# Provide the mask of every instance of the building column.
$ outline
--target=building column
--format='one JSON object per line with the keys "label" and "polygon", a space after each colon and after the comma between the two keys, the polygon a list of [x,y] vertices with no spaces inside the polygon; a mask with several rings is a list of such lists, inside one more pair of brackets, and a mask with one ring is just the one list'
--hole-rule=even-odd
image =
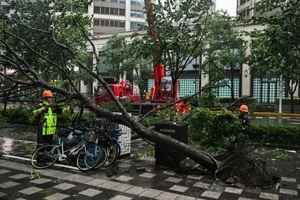
{"label": "building column", "polygon": [[125,29],[126,33],[128,31],[130,31],[130,22],[131,6],[131,0],[126,0],[125,13],[125,19],[126,17],[125,22]]}
{"label": "building column", "polygon": [[243,64],[242,67],[241,81],[242,87],[241,92],[241,96],[250,96],[251,94],[251,78],[250,69],[249,65],[245,64]]}
{"label": "building column", "polygon": [[[241,90],[241,96],[250,96],[251,94],[251,79],[250,66],[248,64],[244,64],[242,65],[241,80],[242,87]],[[247,43],[246,56],[247,57],[251,55],[250,43],[252,42],[248,41]]]}

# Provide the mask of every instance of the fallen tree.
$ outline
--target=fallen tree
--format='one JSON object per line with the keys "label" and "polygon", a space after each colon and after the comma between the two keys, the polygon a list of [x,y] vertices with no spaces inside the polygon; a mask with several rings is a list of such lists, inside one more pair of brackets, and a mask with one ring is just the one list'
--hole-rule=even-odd
{"label": "fallen tree", "polygon": [[[0,20],[3,25],[1,28],[0,43],[0,66],[15,70],[15,74],[9,76],[4,73],[0,73],[1,78],[12,84],[6,84],[7,88],[4,88],[0,93],[5,96],[3,92],[7,92],[11,91],[11,86],[20,88],[27,87],[45,89],[49,89],[66,98],[76,101],[96,114],[97,116],[129,127],[143,138],[151,141],[155,143],[160,143],[181,152],[208,170],[206,171],[214,176],[219,175],[224,175],[223,171],[233,164],[238,167],[238,162],[230,162],[236,158],[236,153],[230,153],[222,158],[223,162],[219,161],[209,154],[179,141],[148,128],[130,115],[114,95],[110,88],[99,72],[96,66],[100,59],[96,49],[88,34],[87,27],[89,21],[85,22],[85,15],[77,8],[75,12],[70,14],[69,10],[64,10],[63,2],[52,0],[47,1],[41,0],[37,0],[29,6],[21,3],[16,10],[17,14],[9,17],[5,16],[1,16]],[[123,115],[119,115],[100,107],[95,104],[93,100],[80,93],[77,85],[83,78],[84,75],[85,79],[95,80],[105,88]],[[91,54],[86,52],[86,45],[88,42],[92,48],[92,54],[96,61],[95,65],[90,65],[87,61]],[[66,83],[62,86],[58,86],[50,82],[55,79],[60,79]],[[230,172],[226,176],[233,176],[235,168],[231,168]],[[243,162],[251,162],[247,157],[248,151],[244,158]],[[82,3],[83,8],[85,0],[77,0]],[[259,168],[264,172],[267,171],[263,168]],[[251,173],[248,169],[246,173]],[[36,5],[35,9],[31,8]]]}

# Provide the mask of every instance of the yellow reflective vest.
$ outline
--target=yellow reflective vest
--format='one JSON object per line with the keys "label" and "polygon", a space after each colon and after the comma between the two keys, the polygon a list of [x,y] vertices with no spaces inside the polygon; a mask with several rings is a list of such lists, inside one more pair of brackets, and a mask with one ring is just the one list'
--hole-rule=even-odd
{"label": "yellow reflective vest", "polygon": [[41,115],[42,131],[42,135],[52,135],[56,133],[57,121],[57,114],[53,112],[52,108],[51,107],[48,103],[49,102],[42,102],[44,103],[40,104],[40,108],[37,109],[33,111],[33,113],[36,117],[36,115]]}

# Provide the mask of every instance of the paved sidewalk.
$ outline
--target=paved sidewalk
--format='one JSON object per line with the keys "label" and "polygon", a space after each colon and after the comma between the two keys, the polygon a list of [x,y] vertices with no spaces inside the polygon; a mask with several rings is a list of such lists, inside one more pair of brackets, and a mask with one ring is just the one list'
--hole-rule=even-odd
{"label": "paved sidewalk", "polygon": [[[88,199],[119,200],[207,200],[211,199],[228,200],[252,200],[256,199],[267,200],[293,200],[300,199],[299,194],[300,185],[297,184],[297,179],[290,177],[283,177],[283,180],[285,188],[281,188],[278,193],[271,191],[262,191],[258,189],[246,189],[227,187],[221,184],[215,182],[207,177],[199,176],[187,176],[179,175],[171,171],[156,171],[150,168],[140,172],[132,171],[126,171],[122,174],[111,178],[106,177],[101,171],[94,172],[88,174],[76,171],[56,169],[49,169],[36,171],[32,174],[32,169],[29,164],[6,160],[0,160],[0,199],[16,199],[20,200],[25,199],[42,199],[51,200],[74,199]],[[40,178],[36,175],[40,173]],[[33,180],[31,175],[35,176]]]}

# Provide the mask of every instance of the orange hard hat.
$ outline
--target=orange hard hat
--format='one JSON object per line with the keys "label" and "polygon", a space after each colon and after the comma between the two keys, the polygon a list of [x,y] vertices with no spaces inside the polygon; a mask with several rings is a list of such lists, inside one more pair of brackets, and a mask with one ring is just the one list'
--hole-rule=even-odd
{"label": "orange hard hat", "polygon": [[240,106],[240,112],[249,112],[248,107],[248,106],[244,104]]}
{"label": "orange hard hat", "polygon": [[42,94],[42,97],[45,98],[53,97],[54,96],[52,92],[53,91],[48,90],[44,90]]}

